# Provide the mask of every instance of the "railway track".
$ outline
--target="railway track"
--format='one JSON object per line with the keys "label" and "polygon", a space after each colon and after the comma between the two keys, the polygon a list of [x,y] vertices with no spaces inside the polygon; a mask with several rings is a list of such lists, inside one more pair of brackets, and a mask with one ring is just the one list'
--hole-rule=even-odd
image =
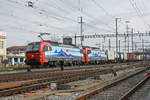
{"label": "railway track", "polygon": [[[60,69],[49,69],[51,70],[41,71],[27,72],[10,73],[6,74],[0,74],[0,83],[3,82],[18,81],[30,79],[35,79],[36,77],[36,79],[48,76],[48,77],[50,76],[45,74],[55,72],[61,72]],[[100,65],[84,67],[70,68],[65,69],[65,71],[81,70],[86,70],[91,69],[95,68],[93,69],[98,68],[98,69],[113,68],[111,67],[116,65],[110,64],[109,65],[105,66],[107,65],[100,66]],[[136,65],[135,66],[137,67],[144,66],[140,64]],[[132,67],[134,66],[124,65],[130,67]],[[36,76],[35,78],[33,77]]]}
{"label": "railway track", "polygon": [[119,100],[149,100],[149,97],[146,97],[150,91],[149,88],[150,90],[150,75],[148,75],[137,84],[122,96]]}
{"label": "railway track", "polygon": [[[21,74],[19,73],[13,74],[9,74],[5,76],[0,76],[0,96],[6,96],[23,93],[28,92],[34,90],[36,90],[49,87],[51,83],[56,83],[58,85],[64,84],[69,82],[81,80],[85,79],[89,77],[93,77],[93,76],[105,74],[112,73],[112,68],[105,68],[98,67],[94,68],[89,67],[88,69],[84,69],[82,68],[79,70],[72,70],[60,72],[61,71],[52,72],[46,71],[38,73],[37,72],[25,73]],[[127,69],[131,69],[136,66],[129,66],[125,67],[119,67],[113,68],[114,70],[118,71]],[[5,83],[5,82],[11,82],[6,84]],[[135,67],[141,67],[139,65]]]}
{"label": "railway track", "polygon": [[[47,72],[43,73],[35,73],[23,74],[19,75],[5,76],[0,78],[0,83],[5,82],[10,82],[17,81],[28,80],[37,79],[49,77],[53,77],[58,76],[67,75],[71,73],[77,73],[81,72],[79,73],[86,71],[86,72],[96,70],[100,70],[105,72],[106,71],[111,72],[111,68],[106,68],[108,69],[91,69],[87,70],[89,69],[85,70],[79,70],[71,71],[57,72],[49,72],[45,73]],[[119,68],[115,70],[117,70],[126,69],[130,67],[126,67],[124,68]]]}
{"label": "railway track", "polygon": [[111,72],[111,70],[105,69],[106,70],[97,69],[93,70],[84,70],[80,71],[68,72],[63,72],[63,75],[62,72],[58,74],[59,73],[53,73],[54,75],[50,77],[34,80],[27,81],[22,83],[22,82],[16,84],[18,85],[14,85],[15,83],[11,85],[11,83],[8,87],[8,84],[6,85],[1,86],[0,96],[6,96],[15,94],[20,93],[27,92],[33,90],[49,87],[51,83],[56,83],[58,85],[70,82],[79,80],[84,79],[86,79],[88,77],[92,77],[96,75],[103,74],[105,74]]}
{"label": "railway track", "polygon": [[[112,69],[108,68],[110,69],[106,68],[108,69],[98,69],[84,70],[68,72],[64,72],[52,73],[48,74],[51,76],[47,77],[46,76],[43,78],[38,79],[23,81],[25,82],[20,82],[4,85],[3,84],[0,88],[0,96],[7,96],[30,91],[49,87],[51,83],[56,83],[58,85],[64,84],[69,82],[81,80],[98,75],[110,73],[112,72]],[[116,71],[128,69],[126,68],[132,68],[130,67],[125,67],[123,68],[117,68],[115,69]]]}
{"label": "railway track", "polygon": [[111,83],[110,83],[107,85],[103,87],[101,87],[92,91],[92,92],[87,93],[84,95],[75,99],[76,100],[120,100],[118,99],[123,100],[127,100],[125,99],[120,99],[120,96],[125,96],[123,95],[127,92],[139,82],[143,79],[145,78],[145,70],[147,69],[143,69],[141,70],[126,76]]}
{"label": "railway track", "polygon": [[[99,70],[105,71],[106,70],[111,70],[108,72],[111,72],[112,68],[104,68],[91,66],[90,68],[83,68],[75,70],[74,69],[65,71],[41,71],[37,72],[23,73],[6,74],[0,76],[0,83],[5,82],[19,81],[26,80],[38,79],[43,78],[50,77],[58,75],[67,74],[71,72],[71,73],[74,72],[85,71],[98,69]],[[114,68],[115,70],[119,70],[131,68],[135,67],[133,66],[127,66],[127,67]],[[138,67],[140,66],[135,66]]]}

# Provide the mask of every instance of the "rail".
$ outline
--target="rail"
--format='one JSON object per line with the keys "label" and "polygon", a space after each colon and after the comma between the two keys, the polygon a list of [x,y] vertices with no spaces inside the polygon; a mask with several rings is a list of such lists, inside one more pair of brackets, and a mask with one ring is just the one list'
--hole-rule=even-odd
{"label": "rail", "polygon": [[113,82],[101,88],[95,90],[82,96],[75,99],[76,100],[85,100],[91,97],[92,97],[92,96],[104,91],[109,88],[114,86],[119,83],[123,81],[136,75],[145,71],[147,69],[145,68],[132,74],[120,79]]}

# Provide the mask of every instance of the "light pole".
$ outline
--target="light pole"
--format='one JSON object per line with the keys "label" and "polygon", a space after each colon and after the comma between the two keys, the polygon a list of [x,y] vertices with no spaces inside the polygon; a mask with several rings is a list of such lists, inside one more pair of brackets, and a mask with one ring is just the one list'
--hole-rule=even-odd
{"label": "light pole", "polygon": [[118,59],[118,19],[122,19],[120,18],[115,18],[116,26],[116,55],[117,53],[116,57],[117,55],[117,61]]}
{"label": "light pole", "polygon": [[[130,23],[130,21],[126,21],[126,31],[128,39],[128,54],[129,52],[129,28],[128,23]],[[125,37],[125,53],[126,51],[126,35]]]}
{"label": "light pole", "polygon": [[83,23],[83,17],[81,16],[80,18],[79,16],[80,20],[78,23],[80,24],[80,29],[81,41],[81,46],[83,46],[84,37],[83,34],[83,25],[84,21]]}
{"label": "light pole", "polygon": [[133,35],[134,31],[132,27],[132,54],[133,52]]}

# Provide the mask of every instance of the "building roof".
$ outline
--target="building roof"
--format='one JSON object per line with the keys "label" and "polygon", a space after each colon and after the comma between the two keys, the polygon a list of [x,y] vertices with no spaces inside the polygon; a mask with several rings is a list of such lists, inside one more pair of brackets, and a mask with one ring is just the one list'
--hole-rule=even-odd
{"label": "building roof", "polygon": [[7,54],[7,57],[25,57],[25,53],[21,53],[19,54]]}
{"label": "building roof", "polygon": [[13,50],[22,49],[26,49],[28,47],[26,46],[10,46],[12,47],[8,47],[7,50]]}
{"label": "building roof", "polygon": [[6,39],[6,36],[1,36],[0,34],[0,39]]}

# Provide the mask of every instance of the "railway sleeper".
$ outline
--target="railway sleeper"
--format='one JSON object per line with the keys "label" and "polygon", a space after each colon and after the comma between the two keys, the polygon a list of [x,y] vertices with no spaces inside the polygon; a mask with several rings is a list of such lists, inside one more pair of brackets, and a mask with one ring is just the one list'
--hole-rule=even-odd
{"label": "railway sleeper", "polygon": [[[69,79],[68,80],[63,80],[63,82],[60,82],[60,84],[63,84],[67,82],[70,82],[70,81],[75,81],[80,79],[84,79],[88,77],[93,76],[99,73],[98,72],[96,73],[94,71],[89,74],[89,71],[88,71],[87,72],[85,71],[84,75],[83,73],[82,74],[78,74],[78,75],[82,75],[76,78],[71,78],[77,76],[77,75],[72,75],[72,77],[69,77]],[[36,89],[43,88],[39,86],[38,87],[35,86],[35,87],[30,87],[30,88],[36,88]],[[42,83],[44,86],[43,87],[45,86],[46,87],[48,84],[46,86]],[[9,92],[8,92],[9,95]],[[62,80],[61,80],[62,81]],[[59,82],[58,83],[59,83]],[[11,92],[12,93],[12,92]]]}

